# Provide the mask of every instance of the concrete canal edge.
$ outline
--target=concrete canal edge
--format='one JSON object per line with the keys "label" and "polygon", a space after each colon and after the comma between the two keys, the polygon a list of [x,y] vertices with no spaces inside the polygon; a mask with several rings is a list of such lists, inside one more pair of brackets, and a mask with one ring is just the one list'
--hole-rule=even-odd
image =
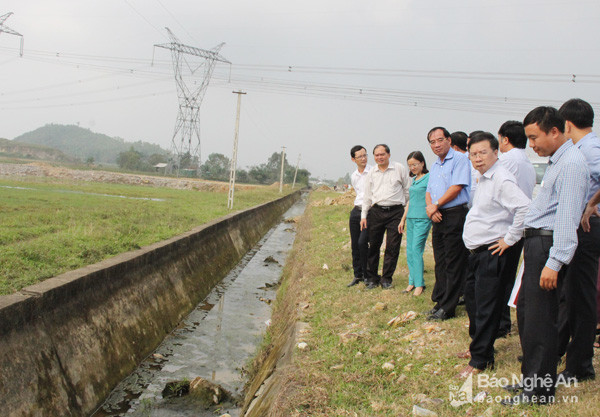
{"label": "concrete canal edge", "polygon": [[290,206],[300,198],[300,191],[280,199],[220,218],[177,237],[108,259],[99,263],[66,273],[26,288],[16,294],[0,297],[0,409],[3,415],[18,416],[88,416],[105,399],[115,385],[131,372],[177,325],[260,239]]}
{"label": "concrete canal edge", "polygon": [[254,359],[250,368],[249,380],[246,384],[241,416],[247,417],[286,416],[288,406],[295,401],[298,394],[297,368],[293,360],[298,345],[310,332],[310,325],[302,320],[313,309],[308,302],[307,282],[314,273],[310,264],[309,257],[305,252],[309,241],[312,227],[309,204],[297,224],[297,233],[293,248],[287,258],[272,315],[267,338],[269,342],[263,345]]}

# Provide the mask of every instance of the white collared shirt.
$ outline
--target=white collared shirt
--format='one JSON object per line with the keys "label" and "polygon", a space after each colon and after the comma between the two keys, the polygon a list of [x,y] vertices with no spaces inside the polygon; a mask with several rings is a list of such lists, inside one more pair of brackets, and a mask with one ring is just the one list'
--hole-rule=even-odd
{"label": "white collared shirt", "polygon": [[490,169],[480,176],[473,200],[473,205],[466,217],[463,233],[463,240],[467,249],[473,249],[496,242],[501,238],[511,246],[521,239],[524,226],[524,220],[529,208],[530,200],[519,187],[516,178],[498,160]]}
{"label": "white collared shirt", "polygon": [[361,218],[366,218],[369,210],[373,205],[377,204],[382,206],[405,205],[409,198],[410,179],[407,168],[397,162],[390,161],[386,170],[382,171],[376,166],[371,169],[366,178],[364,198],[362,206]]}
{"label": "white collared shirt", "polygon": [[531,199],[536,182],[536,172],[524,149],[518,148],[512,148],[512,149],[500,155],[499,158],[502,163],[516,178],[517,183],[520,189],[524,192],[527,197]]}
{"label": "white collared shirt", "polygon": [[352,173],[351,178],[351,184],[356,193],[356,197],[354,203],[355,206],[362,206],[363,202],[364,194],[364,186],[366,178],[368,173],[372,167],[368,165],[366,165],[364,170],[361,174],[357,169]]}

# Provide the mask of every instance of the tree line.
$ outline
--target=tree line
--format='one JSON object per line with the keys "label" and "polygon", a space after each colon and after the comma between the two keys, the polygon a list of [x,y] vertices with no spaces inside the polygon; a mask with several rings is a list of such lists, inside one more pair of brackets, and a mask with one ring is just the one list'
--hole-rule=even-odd
{"label": "tree line", "polygon": [[[274,152],[265,163],[248,167],[248,169],[236,169],[236,182],[252,184],[271,184],[279,181],[281,166],[281,153]],[[154,166],[159,163],[168,163],[168,157],[159,154],[145,155],[131,147],[128,151],[120,153],[117,158],[117,164],[123,169],[137,171],[155,171]],[[211,153],[203,164],[199,166],[198,173],[200,178],[208,180],[223,181],[229,181],[229,175],[231,160],[226,156],[219,153]],[[287,155],[284,159],[284,183],[292,183],[294,178],[295,166],[288,164]],[[307,169],[298,169],[296,183],[308,185],[310,173]],[[181,168],[190,168],[198,166],[196,159],[184,156],[180,162]]]}

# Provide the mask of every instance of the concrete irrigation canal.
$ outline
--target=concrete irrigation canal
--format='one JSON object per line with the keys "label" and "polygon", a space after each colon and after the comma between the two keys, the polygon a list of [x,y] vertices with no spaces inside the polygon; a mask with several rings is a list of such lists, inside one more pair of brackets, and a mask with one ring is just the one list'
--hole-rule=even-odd
{"label": "concrete irrigation canal", "polygon": [[211,416],[225,414],[240,415],[237,405],[241,399],[244,380],[243,369],[255,353],[269,322],[271,306],[286,258],[295,238],[295,224],[286,220],[302,214],[306,205],[306,197],[297,192],[275,200],[210,222],[181,235],[47,280],[0,298],[0,407],[3,415],[31,417],[66,416]]}
{"label": "concrete irrigation canal", "polygon": [[[256,350],[261,341],[270,319],[270,305],[275,296],[284,263],[295,238],[294,223],[287,220],[302,214],[307,203],[303,200],[298,202],[285,213],[283,221],[268,232],[265,236],[211,292],[164,342],[128,377],[120,383],[93,417],[118,416],[213,416],[226,413],[234,417],[239,416],[239,410],[234,403],[241,398],[244,382],[243,369]],[[206,406],[196,397],[190,394],[190,384],[198,377],[219,385],[227,392],[219,405]]]}

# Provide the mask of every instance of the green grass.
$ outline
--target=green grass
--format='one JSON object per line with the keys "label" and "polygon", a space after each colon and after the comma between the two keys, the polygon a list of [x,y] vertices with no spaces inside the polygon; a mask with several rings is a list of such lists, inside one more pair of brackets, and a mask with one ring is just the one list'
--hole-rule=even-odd
{"label": "green grass", "polygon": [[[228,214],[227,203],[227,193],[222,193],[97,183],[61,183],[45,178],[33,178],[18,180],[2,178],[0,182],[0,294],[10,294],[32,284],[67,271],[97,262],[103,259],[178,235],[210,220]],[[235,210],[244,209],[279,197],[278,189],[259,186],[255,189],[235,191]]]}
{"label": "green grass", "polygon": [[[284,273],[285,280],[275,308],[283,310],[285,304],[311,306],[300,310],[296,318],[309,324],[310,332],[300,338],[310,346],[307,351],[296,351],[295,366],[284,385],[285,391],[270,416],[409,416],[415,404],[434,411],[440,416],[490,415],[497,416],[600,416],[600,390],[595,382],[585,382],[574,388],[558,388],[557,396],[576,396],[579,402],[574,404],[562,403],[549,406],[507,408],[495,402],[466,404],[456,408],[450,405],[450,391],[457,392],[464,381],[457,378],[458,372],[468,363],[454,354],[469,348],[468,319],[462,306],[457,312],[457,318],[442,322],[428,322],[422,313],[432,307],[430,298],[434,283],[432,251],[430,245],[426,248],[425,261],[427,290],[420,298],[401,293],[408,281],[404,242],[392,290],[367,290],[361,284],[347,289],[346,284],[352,279],[348,224],[349,205],[310,206],[300,223],[293,258]],[[490,377],[509,377],[513,374],[520,375],[520,365],[516,358],[520,354],[519,337],[514,335],[496,342],[496,369],[484,373]],[[396,328],[386,325],[390,319],[411,310],[419,313],[416,319]],[[494,397],[508,395],[502,388],[481,388],[475,383],[473,395],[485,390]],[[340,196],[332,193],[312,193],[312,201]],[[274,330],[285,326],[277,319],[277,309],[273,321]],[[384,363],[391,363],[395,368],[388,370],[381,368]],[[436,404],[423,399],[442,401]],[[597,357],[594,365],[599,370]]]}

